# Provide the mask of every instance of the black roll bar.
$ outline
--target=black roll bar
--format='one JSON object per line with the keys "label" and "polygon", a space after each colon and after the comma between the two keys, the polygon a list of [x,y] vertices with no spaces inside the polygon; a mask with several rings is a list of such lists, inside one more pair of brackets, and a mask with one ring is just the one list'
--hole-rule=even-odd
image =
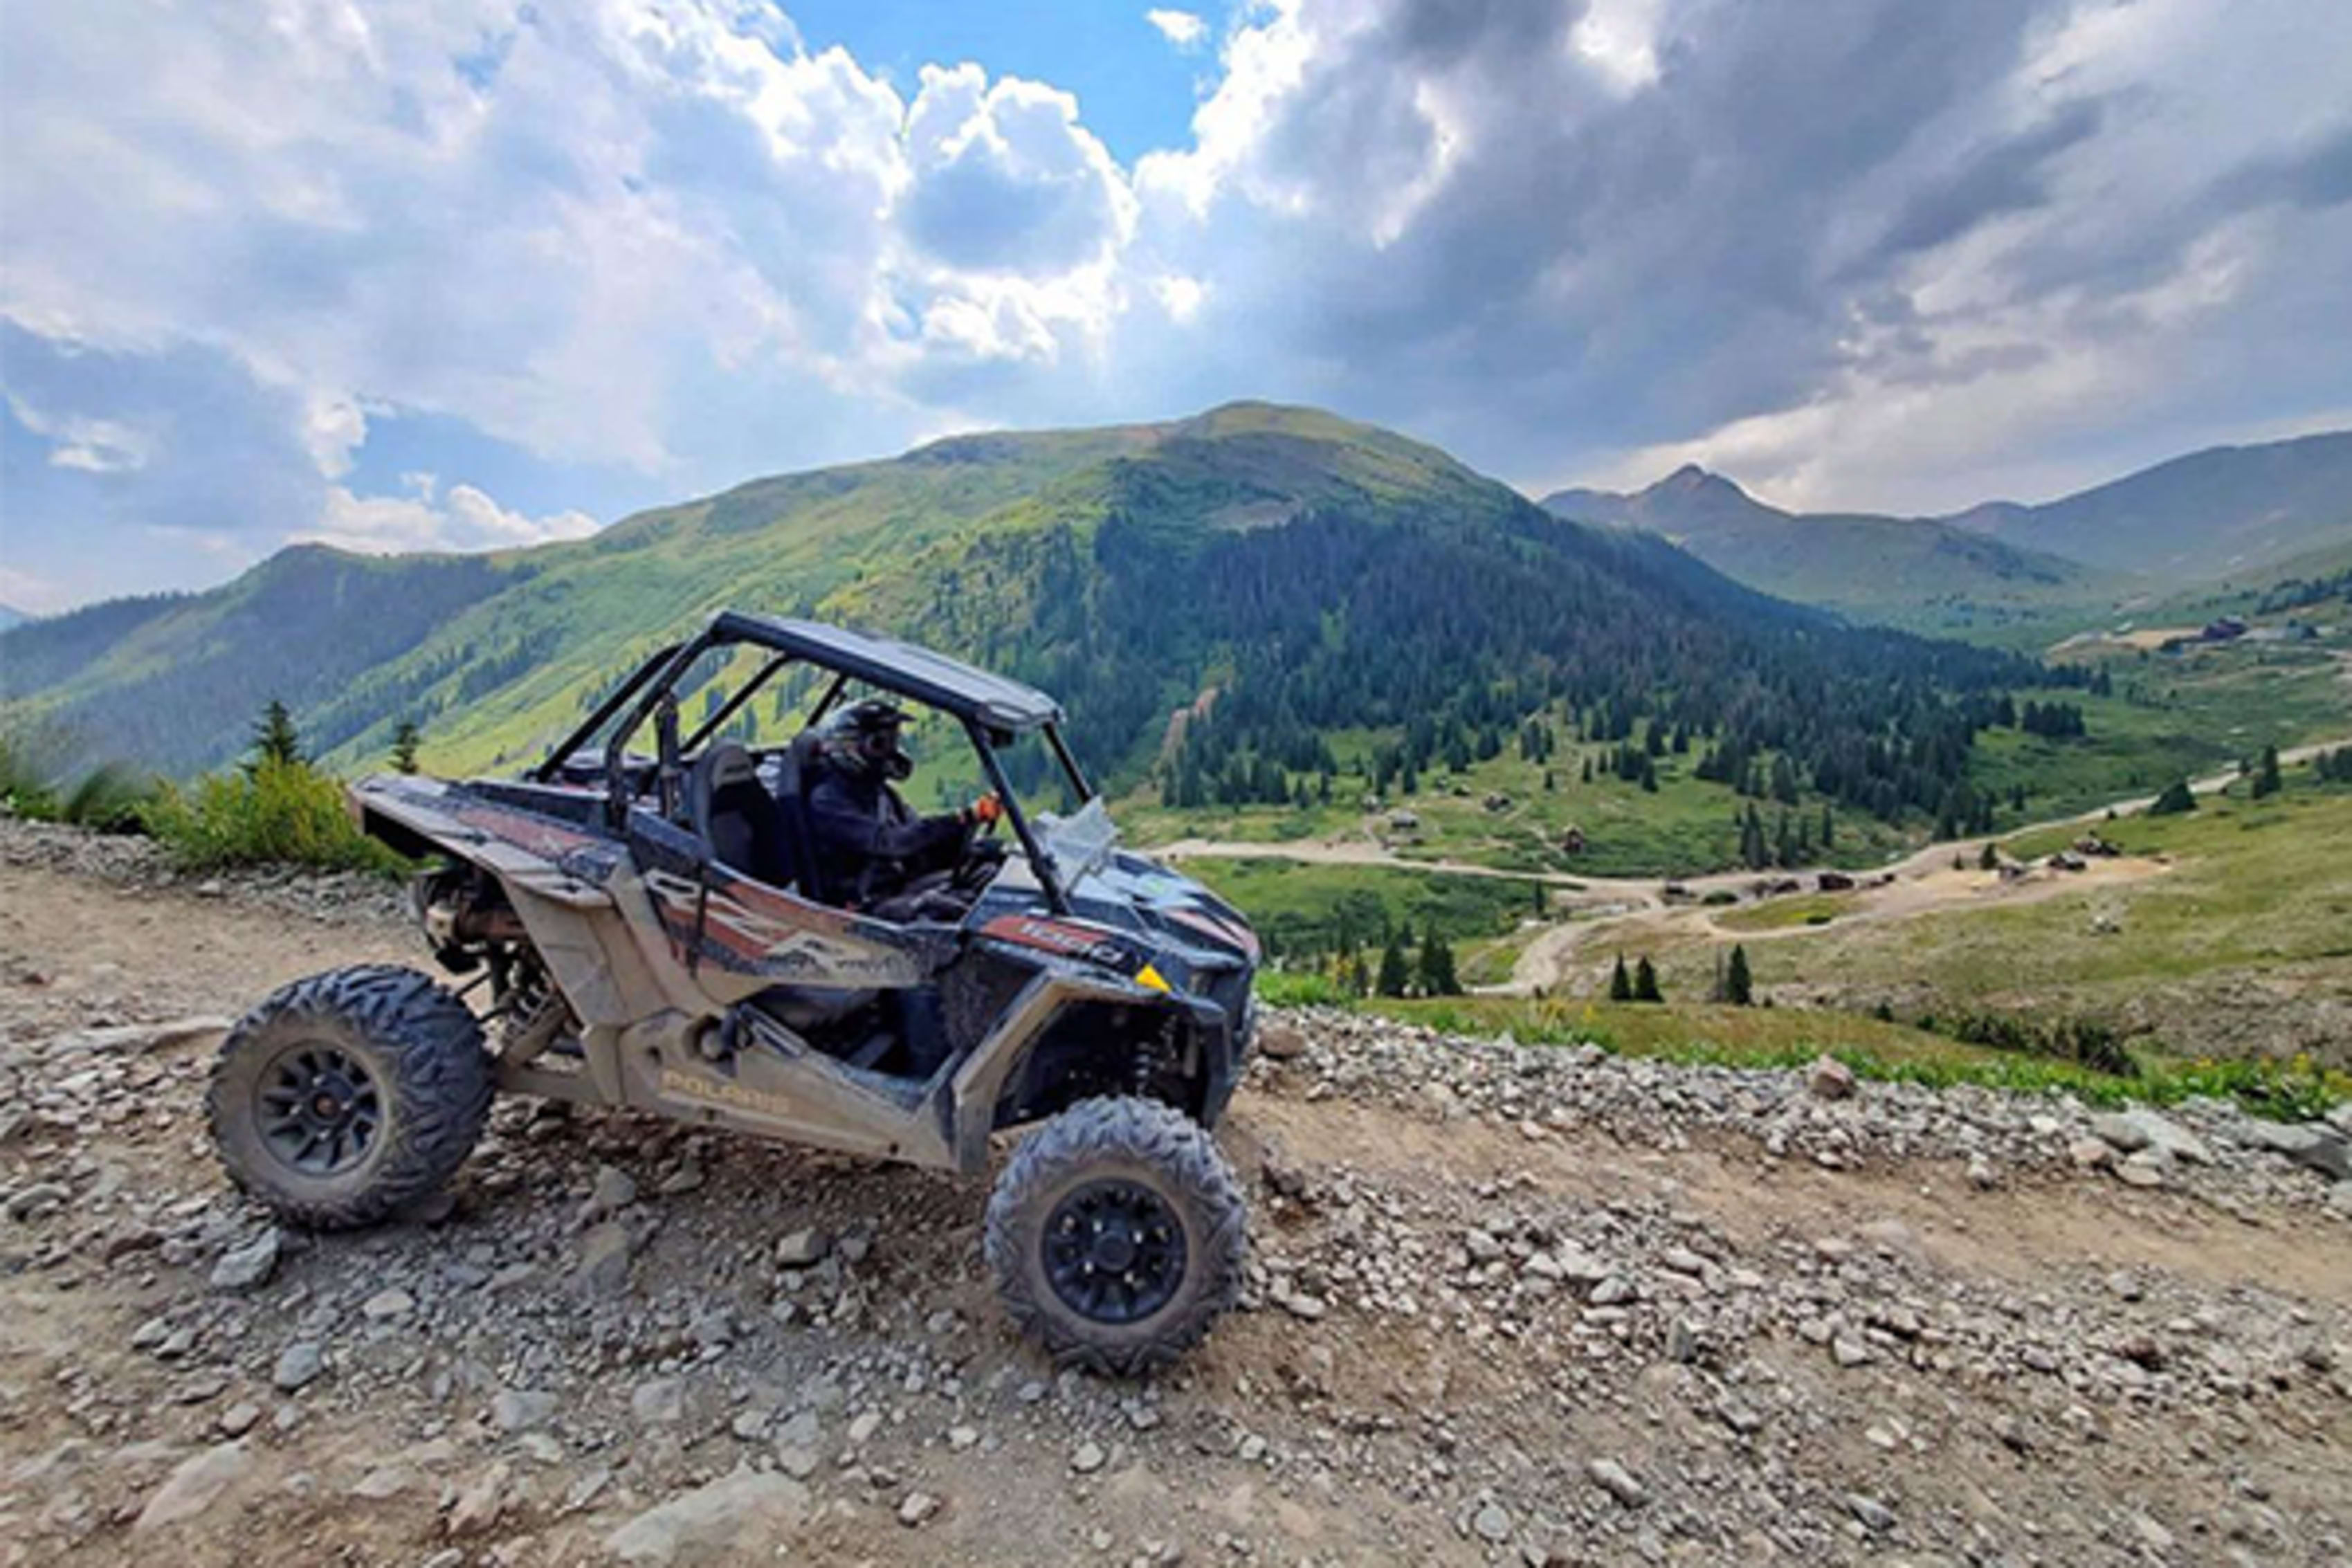
{"label": "black roll bar", "polygon": [[523,775],[528,782],[549,783],[567,760],[590,740],[658,669],[666,668],[670,658],[681,645],[674,643],[656,649],[572,731],[551,752],[541,763]]}
{"label": "black roll bar", "polygon": [[778,653],[758,670],[751,679],[725,702],[717,713],[703,721],[682,743],[682,750],[692,752],[716,732],[760,690],[773,675],[795,660],[789,653]]}
{"label": "black roll bar", "polygon": [[675,684],[713,642],[713,633],[706,631],[688,642],[677,646],[663,664],[653,688],[631,713],[626,722],[615,729],[606,742],[604,771],[607,791],[606,815],[614,832],[625,832],[627,826],[630,800],[625,766],[625,742],[669,696]]}
{"label": "black roll bar", "polygon": [[1046,896],[1050,907],[1058,914],[1066,915],[1071,911],[1068,897],[1062,886],[1057,866],[1036,837],[1006,775],[985,728],[975,721],[965,724],[968,735],[981,760],[985,773]]}

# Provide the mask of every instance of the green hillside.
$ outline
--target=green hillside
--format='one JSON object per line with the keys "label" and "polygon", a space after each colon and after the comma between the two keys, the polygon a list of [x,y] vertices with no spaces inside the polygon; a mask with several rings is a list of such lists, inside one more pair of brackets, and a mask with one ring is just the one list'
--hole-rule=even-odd
{"label": "green hillside", "polygon": [[[1064,699],[1083,755],[1114,789],[1170,822],[1324,810],[1339,796],[1412,797],[1442,778],[1546,801],[1496,835],[1433,809],[1432,837],[1499,864],[1550,861],[1535,843],[1574,815],[1630,820],[1664,793],[1680,827],[1596,849],[1612,863],[1720,861],[1766,836],[1740,826],[1748,805],[1804,834],[1827,805],[1863,840],[1986,816],[1993,805],[1969,784],[1977,734],[2002,723],[2007,692],[2088,679],[1990,650],[1853,628],[1741,587],[1655,537],[1562,521],[1430,447],[1311,410],[1241,403],[1160,426],[951,437],[892,459],[761,479],[716,496],[635,516],[585,541],[475,557],[360,557],[311,545],[288,551],[212,594],[103,605],[9,632],[0,643],[0,720],[73,731],[88,749],[184,774],[235,757],[262,701],[282,697],[331,764],[377,765],[402,719],[424,726],[425,765],[446,773],[494,769],[536,757],[644,652],[722,605],[817,616],[903,633],[1034,680]],[[787,690],[738,720],[753,739],[776,739],[788,722]],[[714,704],[733,676],[713,671],[703,700]],[[1579,773],[1544,790],[1545,763]]]}

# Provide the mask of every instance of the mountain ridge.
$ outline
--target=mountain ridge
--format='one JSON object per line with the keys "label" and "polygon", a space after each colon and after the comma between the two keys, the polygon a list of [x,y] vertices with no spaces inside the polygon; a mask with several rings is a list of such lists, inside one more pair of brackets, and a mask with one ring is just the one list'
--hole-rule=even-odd
{"label": "mountain ridge", "polygon": [[[913,637],[1034,681],[1062,697],[1092,769],[1123,789],[1157,780],[1168,798],[1275,803],[1333,784],[1333,736],[1376,747],[1408,779],[1568,728],[1612,742],[1678,740],[1726,795],[1717,832],[1736,834],[1736,790],[1783,763],[1813,801],[1888,816],[1963,809],[1968,745],[1997,689],[2056,678],[2009,655],[1860,630],[1736,583],[1660,539],[1562,521],[1433,447],[1313,409],[1246,402],[1150,426],[948,437],[895,458],[765,478],[626,519],[589,538],[477,556],[358,556],[315,544],[287,550],[211,593],[97,605],[0,636],[0,720],[59,727],[98,752],[184,774],[236,757],[263,701],[285,700],[311,747],[339,767],[379,766],[399,721],[420,722],[436,772],[495,770],[537,757],[644,654],[725,605],[832,618]],[[1164,757],[1169,715],[1214,688],[1218,700]],[[735,722],[788,725],[799,695],[787,684]],[[707,675],[697,700],[711,703],[740,674],[720,668]]]}
{"label": "mountain ridge", "polygon": [[[1776,595],[1827,607],[1862,620],[1920,621],[1931,626],[1965,623],[1980,611],[2094,595],[2110,586],[2103,575],[2082,563],[1959,530],[1941,521],[1849,513],[1793,513],[1757,500],[1731,479],[1688,463],[1640,491],[1623,493],[1578,488],[1551,493],[1539,503],[1557,515],[1612,527],[1639,530],[1664,537],[1735,579]],[[1947,613],[1921,615],[1936,605]]]}
{"label": "mountain ridge", "polygon": [[1871,619],[1915,620],[1921,605],[1945,605],[1955,613],[2014,611],[2066,600],[2086,604],[2192,585],[2260,569],[2352,537],[2352,432],[2326,432],[2269,443],[2218,446],[2189,452],[2045,503],[1992,500],[1941,515],[1916,516],[1843,511],[1792,512],[1758,500],[1727,477],[1688,463],[1637,492],[1571,488],[1551,492],[1538,503],[1563,516],[1660,533],[1736,578],[1776,594]]}

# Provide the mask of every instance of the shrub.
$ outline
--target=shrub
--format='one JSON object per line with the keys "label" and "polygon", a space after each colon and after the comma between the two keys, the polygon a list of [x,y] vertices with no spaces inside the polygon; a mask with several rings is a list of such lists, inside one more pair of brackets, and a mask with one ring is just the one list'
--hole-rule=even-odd
{"label": "shrub", "polygon": [[31,748],[21,738],[0,736],[0,805],[15,815],[35,820],[54,820],[58,805],[48,774],[35,760]]}
{"label": "shrub", "polygon": [[158,786],[152,779],[119,763],[99,763],[75,775],[60,768],[54,759],[71,746],[64,742],[47,744],[21,736],[0,737],[0,806],[30,820],[64,822],[106,833],[137,833],[144,830],[144,815],[157,796]]}
{"label": "shrub", "polygon": [[2060,1018],[2045,1024],[1992,1013],[1963,1014],[1949,1020],[1949,1031],[1955,1039],[1996,1049],[2046,1057],[2075,1063],[2093,1070],[2123,1079],[2139,1076],[2139,1065],[2126,1047],[2123,1037],[2108,1025],[2091,1018]]}
{"label": "shrub", "polygon": [[2184,814],[2197,810],[2196,799],[2186,779],[2176,781],[2163,791],[2148,808],[2148,816],[2160,816]]}
{"label": "shrub", "polygon": [[160,795],[156,781],[122,764],[108,763],[96,765],[64,789],[58,814],[61,820],[103,833],[135,834],[146,831],[146,817]]}
{"label": "shrub", "polygon": [[398,873],[404,864],[387,848],[362,835],[346,813],[341,784],[306,763],[263,757],[240,772],[205,775],[185,791],[167,785],[147,815],[151,829],[184,869],[204,870],[265,865],[291,865],[320,869]]}

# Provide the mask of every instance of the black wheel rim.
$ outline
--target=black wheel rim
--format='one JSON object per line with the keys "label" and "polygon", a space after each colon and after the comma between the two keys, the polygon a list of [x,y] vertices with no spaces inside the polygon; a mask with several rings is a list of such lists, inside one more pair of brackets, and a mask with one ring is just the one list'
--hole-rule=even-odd
{"label": "black wheel rim", "polygon": [[1043,1237],[1044,1268],[1055,1294],[1071,1310],[1094,1322],[1126,1325],[1151,1316],[1171,1301],[1184,1276],[1187,1254],[1183,1227],[1172,1209],[1149,1186],[1126,1179],[1106,1178],[1082,1184],[1067,1194],[1049,1215]]}
{"label": "black wheel rim", "polygon": [[254,1093],[254,1110],[262,1144],[286,1168],[310,1177],[331,1177],[356,1168],[373,1151],[383,1115],[376,1077],[358,1057],[338,1046],[309,1041],[282,1050],[259,1075]]}

